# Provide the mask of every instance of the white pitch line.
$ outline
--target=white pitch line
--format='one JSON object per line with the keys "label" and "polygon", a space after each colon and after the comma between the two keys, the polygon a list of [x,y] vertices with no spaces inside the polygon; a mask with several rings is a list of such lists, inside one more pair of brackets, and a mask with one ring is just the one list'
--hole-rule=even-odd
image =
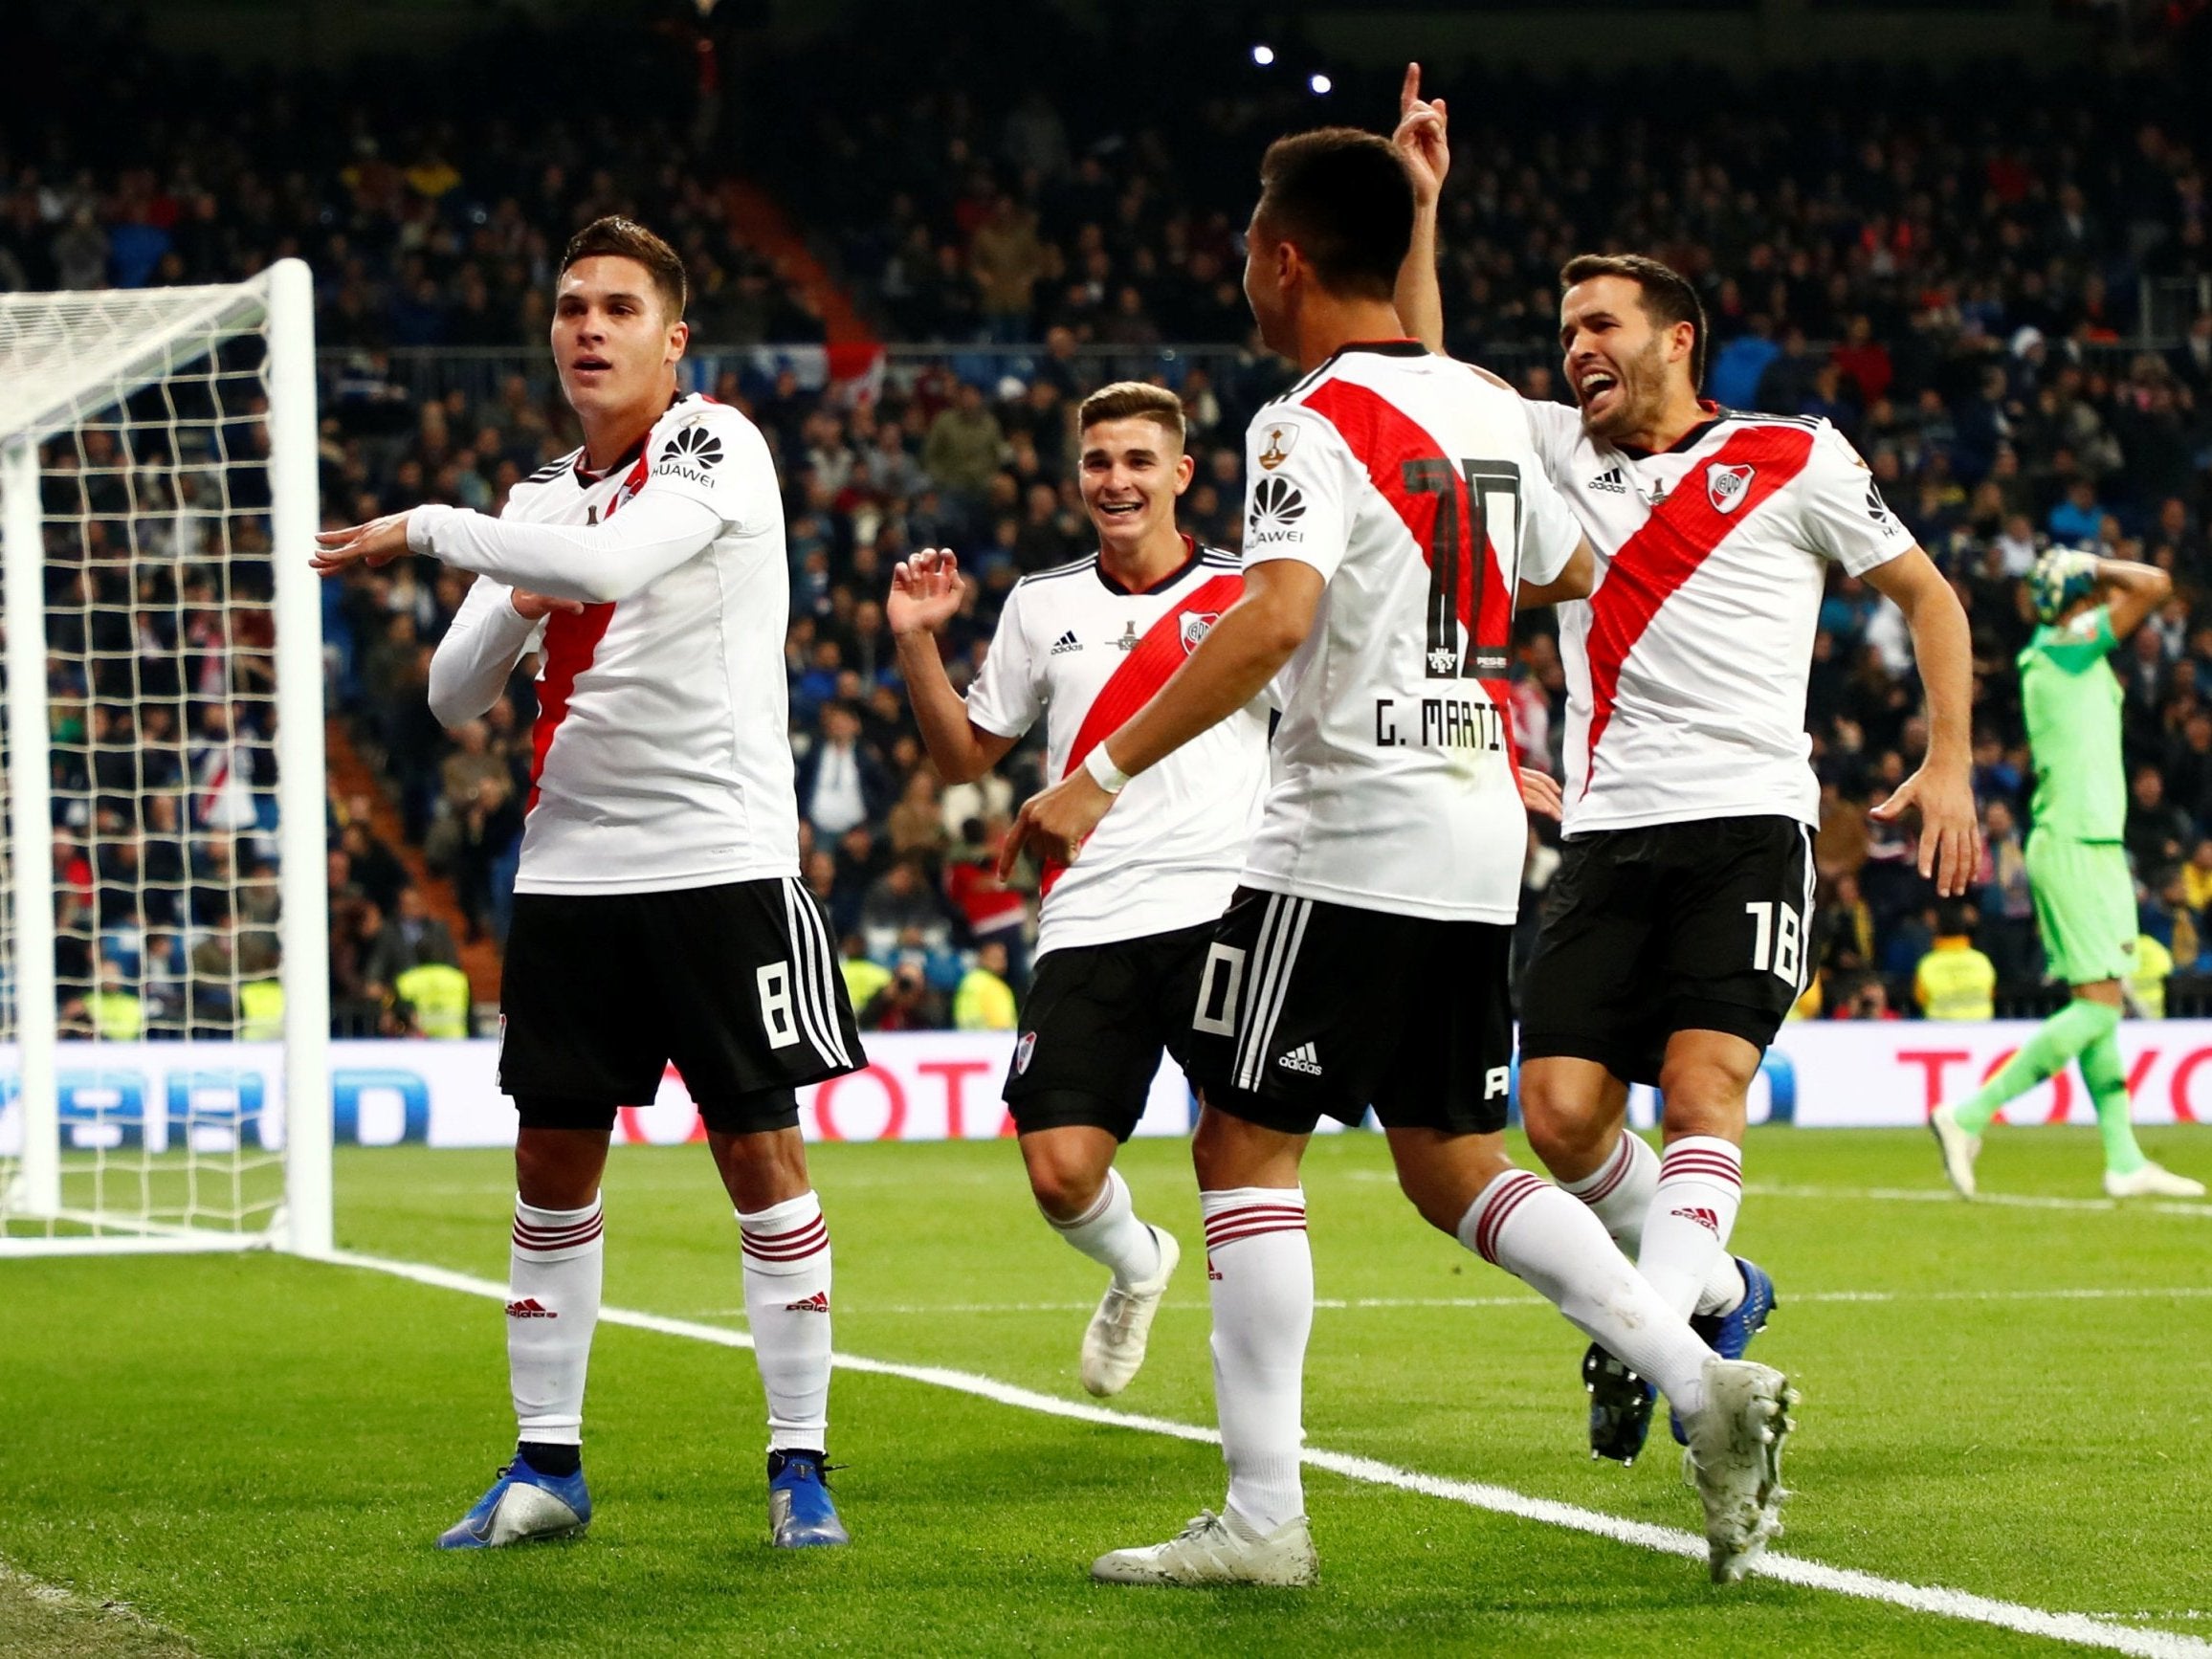
{"label": "white pitch line", "polygon": [[2058,1196],[1981,1192],[1973,1201],[1962,1201],[1949,1188],[1854,1188],[1809,1185],[1751,1183],[1744,1187],[1745,1196],[1826,1201],[1933,1203],[2068,1211],[2151,1213],[2212,1219],[2212,1203],[2120,1201],[2106,1198],[2073,1198]]}
{"label": "white pitch line", "polygon": [[[1786,1300],[1792,1305],[1924,1302],[2157,1300],[2212,1297],[2212,1285],[2174,1287],[2106,1287],[1946,1291],[1793,1291]],[[872,1304],[848,1300],[840,1305],[845,1313],[861,1316],[1091,1313],[1094,1302],[951,1303],[947,1304]],[[1539,1297],[1504,1295],[1484,1297],[1365,1298],[1316,1298],[1316,1311],[1366,1311],[1426,1309],[1494,1309],[1551,1310],[1553,1305]],[[696,1310],[692,1318],[746,1317],[742,1307]],[[1204,1312],[1203,1304],[1183,1303],[1162,1311]]]}
{"label": "white pitch line", "polygon": [[[1752,1570],[1780,1582],[2149,1659],[2212,1659],[2212,1642],[2166,1630],[2135,1628],[2078,1613],[2057,1613],[1939,1586],[1924,1586],[1770,1552]],[[1362,1457],[1307,1448],[1302,1463],[1357,1482],[1384,1486],[1701,1561],[1708,1552],[1703,1539],[1687,1532],[1527,1495],[1503,1487],[1427,1474]],[[1045,1415],[1219,1446],[1219,1432],[1208,1427],[1067,1400],[970,1372],[838,1354],[832,1360],[839,1369],[919,1382]],[[335,1251],[324,1260],[504,1303],[506,1285],[430,1265]],[[755,1346],[743,1333],[634,1310],[601,1308],[604,1322],[739,1349]]]}

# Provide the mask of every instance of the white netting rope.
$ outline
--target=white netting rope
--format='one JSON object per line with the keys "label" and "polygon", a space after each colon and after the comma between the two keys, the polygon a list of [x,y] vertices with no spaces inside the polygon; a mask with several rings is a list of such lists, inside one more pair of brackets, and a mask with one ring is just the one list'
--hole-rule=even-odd
{"label": "white netting rope", "polygon": [[[250,1065],[233,1044],[281,1039],[278,963],[268,351],[257,297],[234,289],[0,299],[0,431],[38,430],[47,653],[62,1182],[60,1228],[134,1231],[263,1228],[284,1199],[278,1067]],[[16,883],[9,867],[1,917],[7,981],[0,1037],[15,1038]],[[0,1221],[20,1231],[23,1218],[8,1213],[13,1148],[0,1145]]]}

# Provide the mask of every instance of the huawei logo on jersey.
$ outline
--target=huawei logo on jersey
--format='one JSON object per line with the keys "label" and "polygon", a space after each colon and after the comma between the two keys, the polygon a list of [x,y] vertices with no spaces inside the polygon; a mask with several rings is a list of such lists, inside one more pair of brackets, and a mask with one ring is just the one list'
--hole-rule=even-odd
{"label": "huawei logo on jersey", "polygon": [[1714,509],[1724,515],[1733,513],[1744,500],[1757,469],[1747,464],[1726,465],[1716,462],[1708,467],[1708,488],[1709,498]]}
{"label": "huawei logo on jersey", "polygon": [[698,483],[707,483],[707,475],[722,457],[723,448],[718,436],[696,422],[677,431],[661,455],[658,470]]}
{"label": "huawei logo on jersey", "polygon": [[1303,532],[1294,526],[1307,511],[1301,491],[1284,479],[1272,477],[1261,480],[1253,490],[1248,542],[1253,545],[1303,540]]}

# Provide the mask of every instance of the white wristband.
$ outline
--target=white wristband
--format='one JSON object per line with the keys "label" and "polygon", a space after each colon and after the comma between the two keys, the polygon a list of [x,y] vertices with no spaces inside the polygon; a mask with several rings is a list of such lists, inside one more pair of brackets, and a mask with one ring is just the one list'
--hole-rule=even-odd
{"label": "white wristband", "polygon": [[1101,742],[1094,746],[1087,755],[1084,763],[1085,769],[1096,784],[1109,794],[1118,795],[1130,780],[1129,775],[1118,769],[1108,756],[1105,744]]}

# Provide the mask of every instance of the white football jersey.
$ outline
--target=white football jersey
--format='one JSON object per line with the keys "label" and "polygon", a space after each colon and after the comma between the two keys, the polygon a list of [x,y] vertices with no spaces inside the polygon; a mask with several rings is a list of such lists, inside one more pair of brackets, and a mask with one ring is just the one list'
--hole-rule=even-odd
{"label": "white football jersey", "polygon": [[1523,405],[1549,477],[1571,503],[1597,555],[1599,574],[1591,599],[1559,607],[1562,654],[1568,688],[1564,794],[1566,833],[1742,815],[1780,815],[1818,824],[1818,785],[1810,769],[1803,704],[1828,560],[1857,576],[1913,548],[1914,538],[1887,507],[1865,462],[1827,420],[1719,411],[1663,454],[1627,451],[1585,436],[1576,409],[1532,401]]}
{"label": "white football jersey", "polygon": [[1516,395],[1474,370],[1405,341],[1348,346],[1258,413],[1249,431],[1246,566],[1286,558],[1315,566],[1327,582],[1312,631],[1274,683],[1283,718],[1274,739],[1272,777],[1244,881],[1263,890],[1405,915],[1510,924],[1516,917],[1527,830],[1510,721],[1508,680],[1516,584],[1556,581],[1581,539],[1571,515],[1544,478]]}
{"label": "white football jersey", "polygon": [[[1046,718],[1048,776],[1062,779],[1152,697],[1243,590],[1235,557],[1187,542],[1190,556],[1180,569],[1142,592],[1130,592],[1104,571],[1095,556],[1022,579],[1009,593],[984,666],[966,696],[968,718],[977,727],[1014,739]],[[1247,853],[1267,775],[1268,710],[1257,700],[1132,780],[1072,864],[1046,863],[1038,952],[1136,939],[1212,922],[1227,909]]]}
{"label": "white football jersey", "polygon": [[[788,573],[781,496],[768,449],[759,431],[741,411],[693,394],[676,400],[637,451],[600,476],[585,471],[581,452],[534,475],[511,492],[502,521],[576,526],[603,524],[632,501],[674,496],[709,506],[723,521],[710,543],[628,598],[553,614],[535,630],[519,628],[506,586],[480,552],[456,555],[454,563],[481,570],[440,653],[503,653],[507,669],[534,642],[543,651],[518,892],[591,895],[680,890],[798,874],[798,830],[783,645],[788,611]],[[427,531],[431,546],[470,539],[469,515],[438,515]]]}

